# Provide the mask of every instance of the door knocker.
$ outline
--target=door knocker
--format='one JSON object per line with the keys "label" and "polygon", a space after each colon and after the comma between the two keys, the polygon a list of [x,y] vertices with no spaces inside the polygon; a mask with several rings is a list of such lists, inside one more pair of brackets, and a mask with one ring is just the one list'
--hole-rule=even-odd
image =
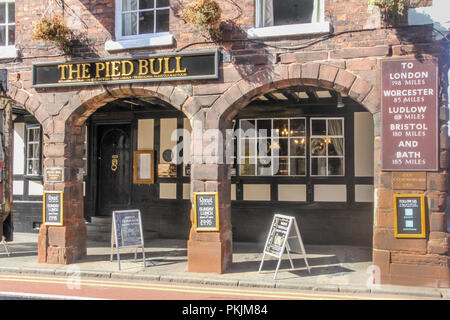
{"label": "door knocker", "polygon": [[118,166],[118,155],[112,155],[111,170],[115,172],[117,170]]}

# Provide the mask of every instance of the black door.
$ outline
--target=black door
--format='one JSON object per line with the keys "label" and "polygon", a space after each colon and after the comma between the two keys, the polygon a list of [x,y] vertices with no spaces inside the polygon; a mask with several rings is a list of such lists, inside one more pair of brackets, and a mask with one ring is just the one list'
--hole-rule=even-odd
{"label": "black door", "polygon": [[120,124],[118,125],[103,125],[98,127],[98,153],[97,162],[98,166],[97,197],[97,210],[96,215],[104,215],[111,216],[113,210],[121,210],[129,208],[131,197],[131,137],[130,139],[131,127],[129,124]]}

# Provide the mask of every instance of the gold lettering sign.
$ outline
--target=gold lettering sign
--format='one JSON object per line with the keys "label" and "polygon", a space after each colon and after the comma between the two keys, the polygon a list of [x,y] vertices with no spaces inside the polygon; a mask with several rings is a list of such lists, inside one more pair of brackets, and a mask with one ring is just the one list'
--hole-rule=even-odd
{"label": "gold lettering sign", "polygon": [[205,79],[218,79],[218,50],[210,50],[200,52],[189,52],[155,55],[151,55],[144,57],[130,57],[105,60],[79,61],[67,61],[56,63],[39,63],[33,64],[33,70],[32,87],[38,87],[70,86],[81,85],[91,85],[102,83],[129,83],[137,81],[166,81],[192,79],[192,80]]}

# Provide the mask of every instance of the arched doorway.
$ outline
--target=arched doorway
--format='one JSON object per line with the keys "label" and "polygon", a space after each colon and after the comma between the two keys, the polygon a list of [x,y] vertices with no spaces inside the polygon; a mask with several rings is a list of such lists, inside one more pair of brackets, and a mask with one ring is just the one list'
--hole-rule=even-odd
{"label": "arched doorway", "polygon": [[274,214],[282,214],[297,217],[303,239],[306,244],[372,246],[373,213],[374,133],[372,114],[347,96],[326,88],[307,86],[293,86],[260,94],[239,112],[233,120],[236,157],[231,170],[231,201],[233,240],[241,241],[264,242]]}

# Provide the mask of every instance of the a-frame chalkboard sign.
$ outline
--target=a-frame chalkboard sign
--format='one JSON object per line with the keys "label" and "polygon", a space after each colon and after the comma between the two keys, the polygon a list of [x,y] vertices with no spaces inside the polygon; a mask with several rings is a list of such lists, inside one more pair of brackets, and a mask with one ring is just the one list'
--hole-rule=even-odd
{"label": "a-frame chalkboard sign", "polygon": [[136,261],[137,250],[140,246],[142,249],[142,254],[144,269],[146,266],[145,251],[143,234],[142,229],[142,223],[140,210],[125,210],[113,211],[112,228],[111,233],[111,255],[110,262],[113,258],[113,249],[114,243],[117,249],[118,270],[121,270],[120,261],[120,248],[135,248],[135,259]]}
{"label": "a-frame chalkboard sign", "polygon": [[[262,259],[259,270],[260,273],[265,259],[265,254],[278,258],[278,262],[274,276],[275,281],[284,251],[286,250],[292,269],[294,268],[293,262],[290,255],[291,249],[288,240],[291,239],[297,239],[300,246],[301,253],[303,256],[308,272],[310,273],[310,268],[307,261],[305,248],[304,247],[300,233],[295,217],[288,216],[277,214],[275,214],[273,220],[265,245]],[[292,227],[293,225],[294,227],[296,235],[291,235]]]}

